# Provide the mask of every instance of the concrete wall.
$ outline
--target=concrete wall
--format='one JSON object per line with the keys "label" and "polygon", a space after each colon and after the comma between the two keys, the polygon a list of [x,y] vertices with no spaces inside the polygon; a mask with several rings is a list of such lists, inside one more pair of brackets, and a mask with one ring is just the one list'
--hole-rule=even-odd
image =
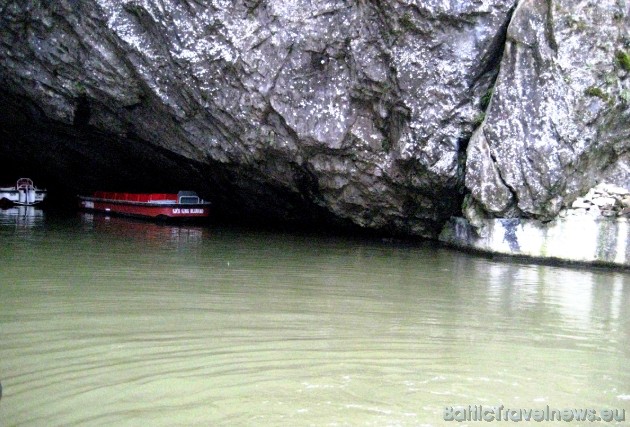
{"label": "concrete wall", "polygon": [[609,265],[614,266],[630,267],[630,220],[626,218],[595,218],[587,216],[562,217],[547,223],[534,220],[520,219],[486,219],[482,228],[476,229],[464,218],[451,218],[440,235],[440,241],[458,247],[493,253],[534,257],[536,258]]}

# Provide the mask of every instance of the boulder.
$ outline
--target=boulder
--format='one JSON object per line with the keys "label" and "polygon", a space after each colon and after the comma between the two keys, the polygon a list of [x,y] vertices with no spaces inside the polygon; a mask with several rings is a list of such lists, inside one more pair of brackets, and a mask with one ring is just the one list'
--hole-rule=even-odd
{"label": "boulder", "polygon": [[590,199],[588,200],[584,198],[578,197],[571,205],[571,207],[575,209],[578,208],[583,208],[587,209],[591,207],[593,204]]}
{"label": "boulder", "polygon": [[611,209],[615,206],[616,200],[615,198],[611,197],[599,197],[593,199],[593,204],[601,208],[604,208]]}

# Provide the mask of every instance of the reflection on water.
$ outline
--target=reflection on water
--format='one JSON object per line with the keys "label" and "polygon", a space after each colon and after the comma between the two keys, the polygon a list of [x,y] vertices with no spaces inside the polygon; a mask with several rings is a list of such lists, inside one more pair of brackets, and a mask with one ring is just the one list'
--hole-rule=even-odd
{"label": "reflection on water", "polygon": [[630,418],[630,280],[627,273],[502,263],[435,248],[336,238],[158,224],[85,214],[76,218],[47,218],[25,235],[11,222],[0,221],[0,376],[5,390],[0,406],[0,425],[381,425],[442,426],[445,405],[502,405],[518,408],[569,407],[624,408]]}
{"label": "reflection on water", "polygon": [[0,208],[0,226],[8,226],[13,225],[20,228],[28,228],[43,224],[44,214],[43,210],[34,206],[14,206],[6,208]]}
{"label": "reflection on water", "polygon": [[137,240],[143,244],[159,247],[163,246],[174,247],[182,247],[201,244],[204,234],[207,230],[200,226],[188,225],[174,225],[166,223],[145,221],[115,216],[108,216],[100,214],[85,213],[81,213],[80,217],[85,231],[94,233],[111,238],[124,238]]}

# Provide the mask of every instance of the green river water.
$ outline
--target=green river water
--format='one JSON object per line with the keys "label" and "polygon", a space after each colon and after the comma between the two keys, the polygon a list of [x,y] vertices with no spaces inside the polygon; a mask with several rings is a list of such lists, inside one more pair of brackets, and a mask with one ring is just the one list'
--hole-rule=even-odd
{"label": "green river water", "polygon": [[[29,216],[14,210],[0,210],[0,380],[4,389],[0,405],[0,426],[345,426],[630,425],[630,276],[629,272],[508,263],[460,253],[431,245],[394,243],[375,240],[192,225],[167,225],[87,214],[55,215],[32,209]],[[567,408],[617,409],[627,419],[608,422],[522,422],[448,421],[443,418],[448,407],[462,408],[470,405],[524,409]]]}

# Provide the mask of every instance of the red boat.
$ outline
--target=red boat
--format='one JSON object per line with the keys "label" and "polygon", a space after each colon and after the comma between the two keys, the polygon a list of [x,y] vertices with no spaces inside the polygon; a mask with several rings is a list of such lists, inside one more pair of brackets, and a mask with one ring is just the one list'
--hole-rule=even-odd
{"label": "red boat", "polygon": [[157,219],[172,219],[203,218],[208,217],[210,203],[203,200],[194,191],[180,191],[176,193],[146,193],[142,194],[134,193],[104,192],[99,191],[90,196],[79,196],[79,205],[81,209],[106,213]]}

